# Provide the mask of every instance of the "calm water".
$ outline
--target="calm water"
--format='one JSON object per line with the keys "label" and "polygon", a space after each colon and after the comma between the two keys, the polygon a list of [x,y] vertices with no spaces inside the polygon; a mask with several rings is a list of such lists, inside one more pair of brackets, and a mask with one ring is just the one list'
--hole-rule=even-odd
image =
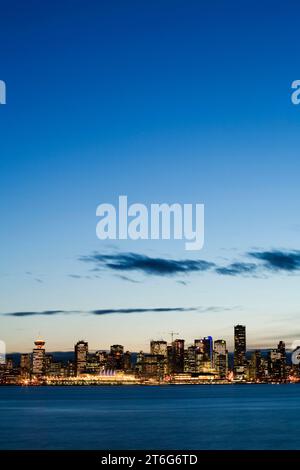
{"label": "calm water", "polygon": [[124,386],[120,387],[39,387],[35,388],[7,387],[0,387],[0,449],[7,449],[263,449],[300,449],[300,385],[234,385],[143,387]]}

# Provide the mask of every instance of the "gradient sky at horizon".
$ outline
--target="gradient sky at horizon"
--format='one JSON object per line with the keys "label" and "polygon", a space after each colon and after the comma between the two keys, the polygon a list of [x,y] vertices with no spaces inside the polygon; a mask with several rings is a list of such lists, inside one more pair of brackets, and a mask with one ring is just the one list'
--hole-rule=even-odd
{"label": "gradient sky at horizon", "polygon": [[[5,2],[0,0],[0,79],[7,83],[7,104],[0,107],[0,177],[1,243],[0,290],[1,336],[10,351],[29,351],[38,333],[46,339],[48,350],[70,350],[78,339],[85,338],[93,349],[107,348],[110,344],[121,343],[129,350],[147,350],[150,338],[170,338],[167,332],[176,331],[189,342],[198,337],[212,335],[214,339],[225,338],[231,348],[234,323],[246,324],[249,347],[275,346],[280,338],[288,343],[300,337],[299,310],[299,275],[273,271],[262,277],[220,276],[213,273],[195,273],[173,276],[146,276],[136,272],[122,272],[123,278],[105,269],[93,278],[92,266],[78,259],[92,253],[131,252],[167,259],[202,259],[220,264],[241,260],[251,250],[300,249],[299,182],[300,163],[299,152],[300,108],[291,104],[291,82],[300,78],[298,47],[300,6],[298,2],[259,1],[129,1],[87,2],[80,0],[55,2],[34,0]],[[101,241],[96,238],[96,206],[103,202],[116,203],[120,194],[127,195],[130,203],[205,203],[205,247],[198,253],[184,251],[184,241]],[[83,313],[98,309],[155,308],[188,308],[203,307],[198,311],[125,313],[99,316]],[[73,310],[79,313],[16,317],[3,315],[12,311]]]}

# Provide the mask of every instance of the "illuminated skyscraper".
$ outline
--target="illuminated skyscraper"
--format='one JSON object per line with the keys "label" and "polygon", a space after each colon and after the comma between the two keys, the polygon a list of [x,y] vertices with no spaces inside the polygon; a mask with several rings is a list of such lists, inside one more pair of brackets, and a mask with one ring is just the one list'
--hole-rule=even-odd
{"label": "illuminated skyscraper", "polygon": [[157,340],[158,341],[152,340],[150,344],[150,348],[151,354],[156,355],[161,355],[167,357],[167,341]]}
{"label": "illuminated skyscraper", "polygon": [[100,365],[98,356],[95,354],[89,354],[91,353],[87,354],[86,372],[89,374],[96,374],[96,375],[100,374],[101,370],[101,365]]}
{"label": "illuminated skyscraper", "polygon": [[148,377],[154,377],[160,380],[161,379],[165,376],[166,372],[167,361],[165,356],[159,355],[146,354],[145,356],[144,354],[143,360],[141,364],[142,368],[142,374]]}
{"label": "illuminated skyscraper", "polygon": [[105,372],[106,369],[107,371],[108,355],[107,351],[101,350],[95,352],[95,354],[99,363],[101,373]]}
{"label": "illuminated skyscraper", "polygon": [[33,349],[32,358],[32,374],[35,376],[41,376],[45,374],[46,361],[45,360],[45,341],[39,339],[35,341],[35,348]]}
{"label": "illuminated skyscraper", "polygon": [[250,362],[249,373],[249,378],[254,381],[259,380],[263,377],[262,359],[260,350],[257,350],[252,353]]}
{"label": "illuminated skyscraper", "polygon": [[88,343],[82,340],[75,345],[75,375],[78,376],[81,374],[86,372],[87,361],[88,351]]}
{"label": "illuminated skyscraper", "polygon": [[211,368],[213,365],[213,340],[211,336],[208,336],[203,338],[204,346],[204,361],[210,362],[211,364]]}
{"label": "illuminated skyscraper", "polygon": [[286,352],[285,343],[282,341],[280,341],[277,349],[280,354],[280,373],[281,379],[285,379],[287,374],[286,371]]}
{"label": "illuminated skyscraper", "polygon": [[130,371],[132,369],[131,354],[129,351],[126,351],[124,354],[124,370],[126,371]]}
{"label": "illuminated skyscraper", "polygon": [[228,369],[228,352],[226,348],[226,341],[224,340],[216,340],[214,343],[214,366],[217,372],[220,379],[225,379],[227,375]]}
{"label": "illuminated skyscraper", "polygon": [[242,325],[236,325],[234,328],[234,364],[235,368],[237,367],[241,367],[245,366],[246,356],[246,327]]}
{"label": "illuminated skyscraper", "polygon": [[201,339],[195,339],[194,344],[196,348],[196,370],[199,372],[213,368],[213,340],[211,336],[208,336]]}
{"label": "illuminated skyscraper", "polygon": [[137,372],[141,373],[142,371],[142,366],[144,359],[145,355],[143,351],[141,351],[137,354],[136,367]]}
{"label": "illuminated skyscraper", "polygon": [[286,377],[286,356],[285,343],[282,341],[280,341],[277,349],[273,349],[269,351],[268,356],[268,372],[269,378],[275,380],[284,381]]}
{"label": "illuminated skyscraper", "polygon": [[204,354],[204,343],[203,339],[195,339],[194,342],[195,347],[197,348],[198,352]]}
{"label": "illuminated skyscraper", "polygon": [[30,376],[31,366],[31,354],[21,354],[20,361],[20,369],[21,377],[23,378],[27,378]]}
{"label": "illuminated skyscraper", "polygon": [[196,352],[197,350],[195,345],[191,345],[193,346],[189,346],[185,351],[184,358],[184,372],[193,373],[197,372],[196,367]]}
{"label": "illuminated skyscraper", "polygon": [[110,355],[112,369],[121,370],[123,369],[124,361],[124,346],[116,344],[117,345],[112,345],[110,349]]}

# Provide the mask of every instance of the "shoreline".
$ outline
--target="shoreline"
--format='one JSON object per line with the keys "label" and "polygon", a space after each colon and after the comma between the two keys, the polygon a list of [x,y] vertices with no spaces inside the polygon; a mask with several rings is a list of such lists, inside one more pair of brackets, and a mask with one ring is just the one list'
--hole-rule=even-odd
{"label": "shoreline", "polygon": [[8,384],[0,384],[0,388],[3,387],[18,387],[22,388],[43,387],[167,387],[174,386],[172,387],[181,386],[232,386],[243,385],[241,386],[250,385],[299,385],[300,381],[298,382],[260,382],[256,383],[252,382],[228,382],[218,383],[214,382],[210,383],[209,382],[199,383],[88,383],[84,384],[80,383],[72,383],[74,384],[67,383],[63,383],[55,384],[51,383],[31,384],[16,384],[12,383]]}

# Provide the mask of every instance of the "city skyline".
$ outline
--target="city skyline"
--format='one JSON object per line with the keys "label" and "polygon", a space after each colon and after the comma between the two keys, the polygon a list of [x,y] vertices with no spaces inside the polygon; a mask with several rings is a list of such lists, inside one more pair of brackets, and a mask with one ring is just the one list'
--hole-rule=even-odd
{"label": "city skyline", "polygon": [[[191,339],[187,339],[179,333],[174,331],[167,332],[165,336],[151,338],[147,341],[145,350],[129,350],[134,353],[151,351],[152,343],[157,343],[172,344],[175,340],[184,341],[185,346],[191,346],[198,339],[208,339],[213,343],[224,342],[226,345],[226,350],[230,353],[234,354],[238,359],[237,365],[240,365],[245,360],[244,353],[245,351],[250,353],[258,349],[267,351],[273,349],[274,344],[283,341],[286,345],[287,350],[292,351],[296,343],[289,345],[282,335],[278,341],[277,337],[273,339],[270,347],[264,348],[253,348],[246,340],[246,325],[236,324],[233,328],[231,325],[231,337],[221,337],[221,335],[211,336],[212,335],[204,336],[200,334]],[[73,341],[71,349],[54,350],[47,348],[49,353],[72,352],[74,349],[74,344],[81,343],[82,342],[90,345],[89,338],[82,335],[72,339]],[[109,351],[112,344],[119,344],[121,338],[118,337],[119,341],[113,342],[108,338],[104,344],[108,347],[104,347],[103,343],[95,348],[89,346],[89,351],[93,353],[100,351]],[[49,346],[49,341],[45,339],[46,337],[40,334],[31,340],[33,344],[37,343],[43,346],[47,343]],[[23,351],[19,349],[11,352],[7,351],[7,355],[27,353],[33,352],[30,344],[27,349]],[[125,349],[125,342],[121,343]]]}
{"label": "city skyline", "polygon": [[[0,32],[1,78],[6,84],[6,104],[0,107],[1,306],[1,340],[7,344],[8,352],[28,350],[32,337],[47,335],[52,350],[72,349],[74,337],[87,336],[92,347],[122,337],[130,350],[144,349],[150,337],[162,337],[171,327],[185,338],[193,338],[195,330],[224,338],[232,349],[231,325],[241,322],[249,327],[248,344],[252,349],[271,347],[273,341],[284,337],[287,344],[300,337],[298,288],[300,271],[299,218],[298,202],[300,198],[298,141],[300,108],[291,102],[291,83],[300,77],[292,45],[298,42],[297,7],[280,6],[280,16],[265,4],[246,9],[236,0],[229,6],[219,2],[218,7],[193,1],[188,7],[181,2],[130,5],[95,2],[87,8],[80,0],[70,10],[67,4],[32,1],[33,9],[7,4],[1,8],[2,27]],[[190,253],[184,250],[182,240],[98,240],[96,234],[96,208],[103,203],[116,204],[120,195],[127,195],[129,203],[205,204],[205,242],[202,251]]]}
{"label": "city skyline", "polygon": [[252,351],[247,351],[246,325],[234,325],[234,346],[233,361],[229,357],[226,341],[222,339],[213,339],[211,335],[194,339],[192,344],[179,337],[177,332],[170,332],[171,342],[161,339],[151,340],[148,351],[133,352],[125,348],[123,344],[111,344],[109,350],[99,349],[91,352],[88,341],[80,340],[75,344],[72,356],[57,359],[58,352],[50,353],[46,348],[46,343],[44,339],[36,339],[31,353],[20,353],[19,360],[8,355],[0,365],[0,384],[31,385],[43,384],[48,385],[56,385],[119,384],[154,384],[183,383],[200,384],[216,382],[229,384],[234,382],[271,383],[300,382],[299,362],[293,359],[299,348],[294,346],[293,354],[289,359],[285,342],[281,340],[277,346],[267,351],[256,350]]}

